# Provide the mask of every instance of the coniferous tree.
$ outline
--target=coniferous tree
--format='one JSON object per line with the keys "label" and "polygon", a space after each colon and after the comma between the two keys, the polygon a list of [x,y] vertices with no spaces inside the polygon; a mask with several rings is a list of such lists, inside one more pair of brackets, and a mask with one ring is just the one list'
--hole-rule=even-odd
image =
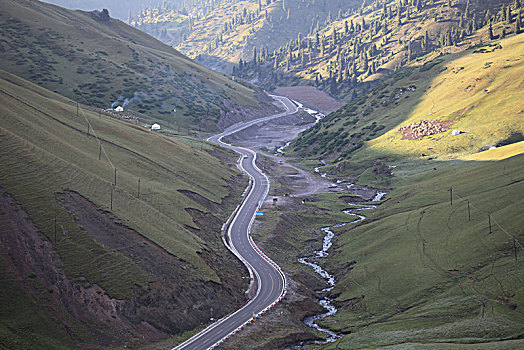
{"label": "coniferous tree", "polygon": [[491,20],[491,11],[488,9],[485,14],[485,18],[484,19],[485,23],[489,23]]}
{"label": "coniferous tree", "polygon": [[506,11],[506,22],[507,24],[511,24],[512,23],[512,19],[511,8],[508,4]]}
{"label": "coniferous tree", "polygon": [[368,57],[366,52],[364,50],[362,57],[362,66],[364,67],[362,67],[364,71],[367,71],[369,67],[368,66]]}
{"label": "coniferous tree", "polygon": [[491,21],[490,20],[488,32],[489,36],[489,39],[492,40],[494,39],[494,37],[492,25]]}
{"label": "coniferous tree", "polygon": [[517,15],[515,27],[515,34],[519,34],[521,31],[521,25],[520,16]]}
{"label": "coniferous tree", "polygon": [[332,95],[336,94],[337,90],[337,84],[336,79],[333,75],[330,80],[330,91]]}

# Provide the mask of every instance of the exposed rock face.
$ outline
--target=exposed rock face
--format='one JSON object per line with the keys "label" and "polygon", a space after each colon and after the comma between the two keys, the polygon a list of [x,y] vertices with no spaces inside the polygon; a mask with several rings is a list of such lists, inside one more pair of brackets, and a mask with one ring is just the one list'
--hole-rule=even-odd
{"label": "exposed rock face", "polygon": [[109,13],[107,9],[103,9],[102,11],[95,10],[91,12],[91,17],[95,20],[99,22],[109,22],[110,20],[110,18]]}

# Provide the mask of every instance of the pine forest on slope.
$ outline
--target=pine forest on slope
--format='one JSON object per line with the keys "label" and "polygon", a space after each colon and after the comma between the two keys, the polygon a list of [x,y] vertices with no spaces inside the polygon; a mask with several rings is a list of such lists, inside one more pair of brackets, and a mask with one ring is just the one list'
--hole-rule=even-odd
{"label": "pine forest on slope", "polygon": [[175,6],[166,2],[154,8],[146,8],[130,18],[130,24],[151,34],[214,69],[225,71],[254,82],[267,89],[283,86],[302,84],[314,85],[342,99],[348,100],[356,96],[372,82],[379,80],[405,66],[421,64],[441,53],[457,52],[477,44],[520,32],[522,25],[520,0],[445,1],[441,0],[416,0],[356,2],[284,0],[280,1],[204,1]]}

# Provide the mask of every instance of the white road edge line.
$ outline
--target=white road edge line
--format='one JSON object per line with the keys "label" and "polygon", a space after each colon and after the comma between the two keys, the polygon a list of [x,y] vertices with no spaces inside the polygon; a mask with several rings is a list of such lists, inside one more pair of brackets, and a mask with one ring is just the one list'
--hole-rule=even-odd
{"label": "white road edge line", "polygon": [[[232,243],[230,248],[226,243],[227,248],[244,263],[250,273],[251,279],[253,270],[257,278],[258,286],[256,295],[244,306],[210,325],[198,333],[172,349],[177,350],[181,349],[188,344],[198,339],[248,307],[255,301],[260,292],[261,286],[259,274],[238,252]],[[283,283],[283,288],[278,299],[261,311],[259,314],[264,313],[277,303],[282,300],[287,293],[287,281],[282,269],[261,252],[252,239],[249,234],[253,222],[256,216],[256,211],[255,211],[248,226],[247,234],[249,242],[259,255],[270,263],[273,268],[279,273]],[[225,132],[217,139],[217,143],[233,147],[232,145],[222,141],[223,137],[228,136],[258,123],[278,118],[296,113],[299,109],[292,103],[294,109],[292,112],[289,110],[283,113],[266,117],[249,122],[238,129],[229,132]],[[236,214],[229,226],[227,235],[230,239],[231,233],[231,227],[238,217],[242,209],[254,190],[255,186],[255,178],[245,170],[242,165],[242,161],[245,157],[240,151],[234,150],[236,152],[241,154],[241,158],[239,164],[240,169],[249,176],[252,182],[252,186],[248,195],[244,198],[242,203],[236,212]],[[261,171],[256,164],[256,152],[246,148],[243,148],[254,154],[252,162],[253,167],[266,178],[267,184],[265,194],[263,198],[257,205],[257,209],[259,209],[268,193],[270,186],[270,181],[266,174]],[[209,350],[214,348],[237,331],[252,321],[251,317],[236,329],[225,336],[219,341],[207,348]],[[291,101],[285,97],[268,94],[269,96],[282,102],[284,98]],[[217,135],[213,135],[205,140],[208,141]]]}

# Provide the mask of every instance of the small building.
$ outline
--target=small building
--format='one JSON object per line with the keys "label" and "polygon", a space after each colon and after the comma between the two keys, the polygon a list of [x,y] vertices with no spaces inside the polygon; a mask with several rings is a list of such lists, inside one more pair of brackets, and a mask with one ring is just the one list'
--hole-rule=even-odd
{"label": "small building", "polygon": [[159,124],[155,123],[151,125],[151,130],[160,130],[161,128]]}
{"label": "small building", "polygon": [[456,135],[460,135],[461,133],[461,131],[460,131],[456,129],[452,131],[451,135],[456,136]]}
{"label": "small building", "polygon": [[117,106],[114,110],[117,112],[123,112],[124,110],[122,106]]}

